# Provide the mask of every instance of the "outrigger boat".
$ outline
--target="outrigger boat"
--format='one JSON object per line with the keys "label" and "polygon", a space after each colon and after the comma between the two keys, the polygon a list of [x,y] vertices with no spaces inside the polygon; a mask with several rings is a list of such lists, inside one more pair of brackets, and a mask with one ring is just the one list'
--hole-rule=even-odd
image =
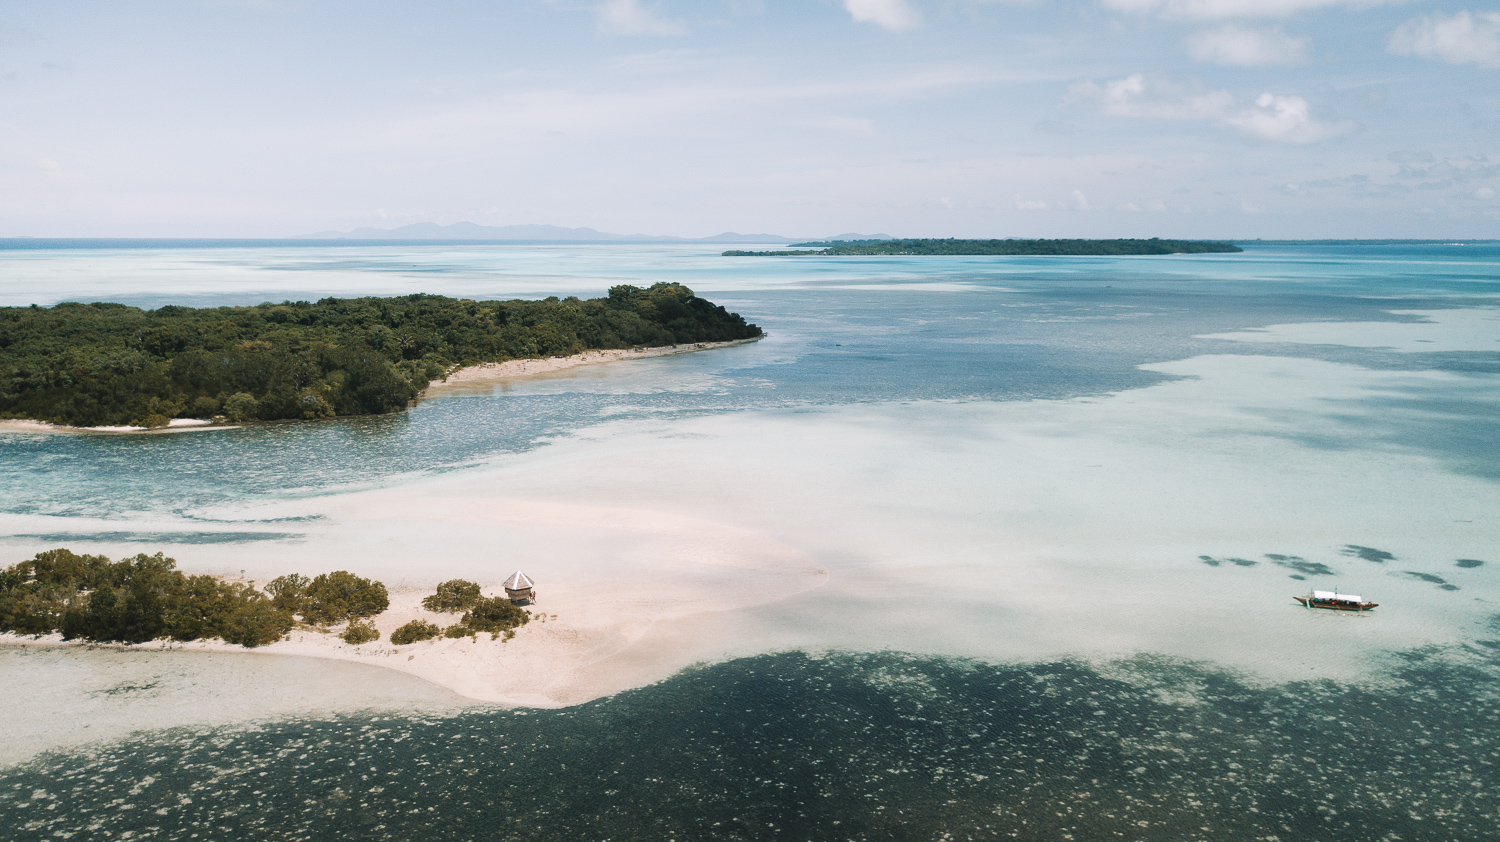
{"label": "outrigger boat", "polygon": [[1364,601],[1362,596],[1339,593],[1335,591],[1324,591],[1314,590],[1309,595],[1292,597],[1309,609],[1323,609],[1364,612],[1379,606],[1377,603]]}

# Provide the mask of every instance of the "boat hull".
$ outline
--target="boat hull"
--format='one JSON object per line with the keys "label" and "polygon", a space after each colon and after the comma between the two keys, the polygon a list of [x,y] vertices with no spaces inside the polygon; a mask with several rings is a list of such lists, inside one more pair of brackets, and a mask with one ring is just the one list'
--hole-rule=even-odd
{"label": "boat hull", "polygon": [[1329,600],[1319,600],[1304,596],[1297,596],[1293,599],[1309,608],[1316,609],[1357,612],[1363,612],[1378,607],[1378,603],[1366,602],[1355,603]]}

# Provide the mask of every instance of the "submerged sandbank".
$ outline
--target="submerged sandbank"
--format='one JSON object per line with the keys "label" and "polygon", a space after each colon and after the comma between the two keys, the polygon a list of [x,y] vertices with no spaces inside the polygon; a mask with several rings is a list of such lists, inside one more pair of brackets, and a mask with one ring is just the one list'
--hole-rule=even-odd
{"label": "submerged sandbank", "polygon": [[[385,642],[350,648],[333,636],[307,634],[254,652],[338,659],[402,671],[474,698],[519,705],[562,706],[662,680],[690,665],[776,651],[891,650],[1005,663],[1074,658],[1102,661],[1144,653],[1207,662],[1257,681],[1377,680],[1395,651],[1457,649],[1498,629],[1500,492],[1469,449],[1428,434],[1440,410],[1455,424],[1495,402],[1495,375],[1379,369],[1288,357],[1210,354],[1148,367],[1173,380],[1095,398],[998,402],[909,402],[743,411],[682,418],[623,419],[594,424],[524,453],[502,453],[456,471],[406,476],[386,487],[206,507],[150,522],[161,533],[219,524],[297,534],[270,542],[160,546],[193,573],[245,573],[262,583],[277,575],[347,569],[388,583],[395,607],[376,622],[383,636],[419,613],[416,602],[438,582],[457,577],[482,583],[489,595],[518,567],[539,581],[539,617],[510,641],[434,640],[397,648]],[[1383,603],[1372,615],[1340,616],[1305,611],[1290,599],[1315,587],[1349,590]],[[10,535],[61,534],[102,523],[64,515],[7,514],[0,525]],[[141,545],[101,542],[73,549],[119,555]],[[4,544],[29,553],[44,547],[15,540]]]}

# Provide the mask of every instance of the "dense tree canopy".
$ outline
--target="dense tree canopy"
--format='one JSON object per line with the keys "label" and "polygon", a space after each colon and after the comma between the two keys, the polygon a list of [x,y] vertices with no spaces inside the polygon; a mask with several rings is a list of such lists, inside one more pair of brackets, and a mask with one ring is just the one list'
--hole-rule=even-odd
{"label": "dense tree canopy", "polygon": [[[0,571],[0,631],[37,635],[60,631],[64,638],[135,643],[159,639],[190,640],[217,638],[249,647],[273,643],[291,630],[298,615],[309,623],[326,624],[351,621],[351,626],[390,607],[385,585],[341,570],[309,579],[296,573],[276,578],[262,592],[247,584],[228,582],[209,575],[187,575],[176,569],[175,561],[160,554],[142,554],[113,563],[104,556],[78,555],[64,548],[39,553],[35,557]],[[350,628],[344,634],[358,636],[361,630]]]}
{"label": "dense tree canopy", "polygon": [[336,571],[310,579],[299,574],[290,574],[273,579],[265,588],[271,597],[273,605],[289,614],[299,615],[308,623],[323,625],[370,617],[385,611],[389,606],[388,591],[382,583],[358,576],[346,571]]}
{"label": "dense tree canopy", "polygon": [[252,587],[204,575],[188,576],[177,570],[173,559],[142,554],[114,563],[104,556],[77,555],[63,548],[37,554],[34,558],[0,571],[0,630],[39,635],[61,630],[65,638],[136,643],[165,638],[181,641],[215,638],[250,647],[274,642],[292,628],[293,618]]}
{"label": "dense tree canopy", "polygon": [[77,426],[116,425],[164,426],[171,418],[224,416],[233,420],[301,419],[383,413],[402,409],[432,380],[457,365],[577,353],[586,350],[747,339],[761,335],[760,329],[676,283],[658,283],[646,289],[625,285],[613,287],[606,298],[476,301],[421,294],[394,298],[336,299],[200,309],[172,306],[151,310],[106,303],[0,308],[0,417],[30,418]]}

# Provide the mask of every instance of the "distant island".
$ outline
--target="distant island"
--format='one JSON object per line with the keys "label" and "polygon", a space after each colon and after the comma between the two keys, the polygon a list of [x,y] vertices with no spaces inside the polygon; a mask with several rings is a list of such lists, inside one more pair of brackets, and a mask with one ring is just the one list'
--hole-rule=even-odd
{"label": "distant island", "polygon": [[1242,252],[1241,248],[1228,243],[1205,241],[1150,239],[1008,239],[964,240],[951,239],[908,239],[806,242],[793,244],[791,250],[761,251],[731,250],[723,252],[722,256],[858,256],[881,255],[1042,255],[1077,256],[1152,255]]}
{"label": "distant island", "polygon": [[198,309],[171,305],[152,310],[108,303],[0,308],[0,418],[28,419],[78,427],[113,425],[156,428],[180,418],[238,421],[322,418],[385,413],[403,409],[432,381],[459,367],[518,359],[573,355],[586,350],[668,346],[758,338],[762,329],[676,283],[658,283],[646,289],[621,284],[599,299],[476,301],[421,294],[390,298],[354,298]]}

